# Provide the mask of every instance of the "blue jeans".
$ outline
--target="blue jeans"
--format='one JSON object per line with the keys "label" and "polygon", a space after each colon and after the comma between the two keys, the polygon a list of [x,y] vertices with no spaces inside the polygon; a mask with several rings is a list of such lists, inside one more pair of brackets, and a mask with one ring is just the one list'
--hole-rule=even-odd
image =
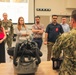
{"label": "blue jeans", "polygon": [[42,38],[33,38],[33,42],[34,40],[38,45],[39,51],[41,49],[42,43],[43,42]]}

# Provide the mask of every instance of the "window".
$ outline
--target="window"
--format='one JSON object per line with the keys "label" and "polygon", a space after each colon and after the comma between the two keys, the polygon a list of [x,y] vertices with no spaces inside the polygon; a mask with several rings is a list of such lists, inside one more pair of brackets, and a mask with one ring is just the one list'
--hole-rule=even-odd
{"label": "window", "polygon": [[8,19],[12,19],[13,24],[14,23],[17,23],[18,22],[18,18],[21,16],[24,17],[25,21],[25,23],[34,23],[34,0],[0,0],[0,15],[1,21],[3,19],[2,15],[4,12],[8,14]]}

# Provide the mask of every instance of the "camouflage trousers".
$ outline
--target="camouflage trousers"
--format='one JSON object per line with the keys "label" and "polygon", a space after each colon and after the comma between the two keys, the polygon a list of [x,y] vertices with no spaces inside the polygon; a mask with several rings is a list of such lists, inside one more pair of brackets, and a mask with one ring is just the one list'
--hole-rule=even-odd
{"label": "camouflage trousers", "polygon": [[51,49],[52,51],[52,46],[55,44],[51,42],[48,42],[47,45],[47,51],[48,49],[47,54],[47,61],[50,61],[51,57],[51,52],[52,54]]}
{"label": "camouflage trousers", "polygon": [[73,62],[68,59],[66,58],[65,57],[60,67],[59,75],[76,75],[76,68],[74,63],[71,63]]}
{"label": "camouflage trousers", "polygon": [[8,48],[12,47],[12,42],[13,38],[11,36],[7,36],[6,41],[5,39],[5,43],[7,43]]}
{"label": "camouflage trousers", "polygon": [[75,70],[72,74],[70,71],[70,73],[67,71],[61,71],[60,70],[59,75],[76,75],[76,74]]}

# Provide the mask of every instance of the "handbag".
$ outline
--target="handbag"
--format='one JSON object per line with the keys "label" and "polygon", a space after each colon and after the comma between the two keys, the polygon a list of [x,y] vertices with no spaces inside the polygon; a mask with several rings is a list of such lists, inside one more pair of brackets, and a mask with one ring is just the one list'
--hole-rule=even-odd
{"label": "handbag", "polygon": [[57,70],[60,69],[61,64],[63,61],[63,59],[57,58],[52,58],[53,66],[53,70]]}

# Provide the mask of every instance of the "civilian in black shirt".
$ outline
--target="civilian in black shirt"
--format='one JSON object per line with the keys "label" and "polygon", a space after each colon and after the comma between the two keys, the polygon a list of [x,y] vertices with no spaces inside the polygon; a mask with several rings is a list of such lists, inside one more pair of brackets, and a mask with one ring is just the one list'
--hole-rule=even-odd
{"label": "civilian in black shirt", "polygon": [[52,23],[50,25],[49,23],[46,29],[45,35],[45,39],[44,44],[46,45],[47,44],[48,51],[47,54],[47,61],[50,61],[52,51],[51,53],[52,46],[54,45],[54,44],[59,35],[63,33],[64,32],[62,26],[61,25],[57,23],[57,20],[58,16],[56,15],[52,15]]}

